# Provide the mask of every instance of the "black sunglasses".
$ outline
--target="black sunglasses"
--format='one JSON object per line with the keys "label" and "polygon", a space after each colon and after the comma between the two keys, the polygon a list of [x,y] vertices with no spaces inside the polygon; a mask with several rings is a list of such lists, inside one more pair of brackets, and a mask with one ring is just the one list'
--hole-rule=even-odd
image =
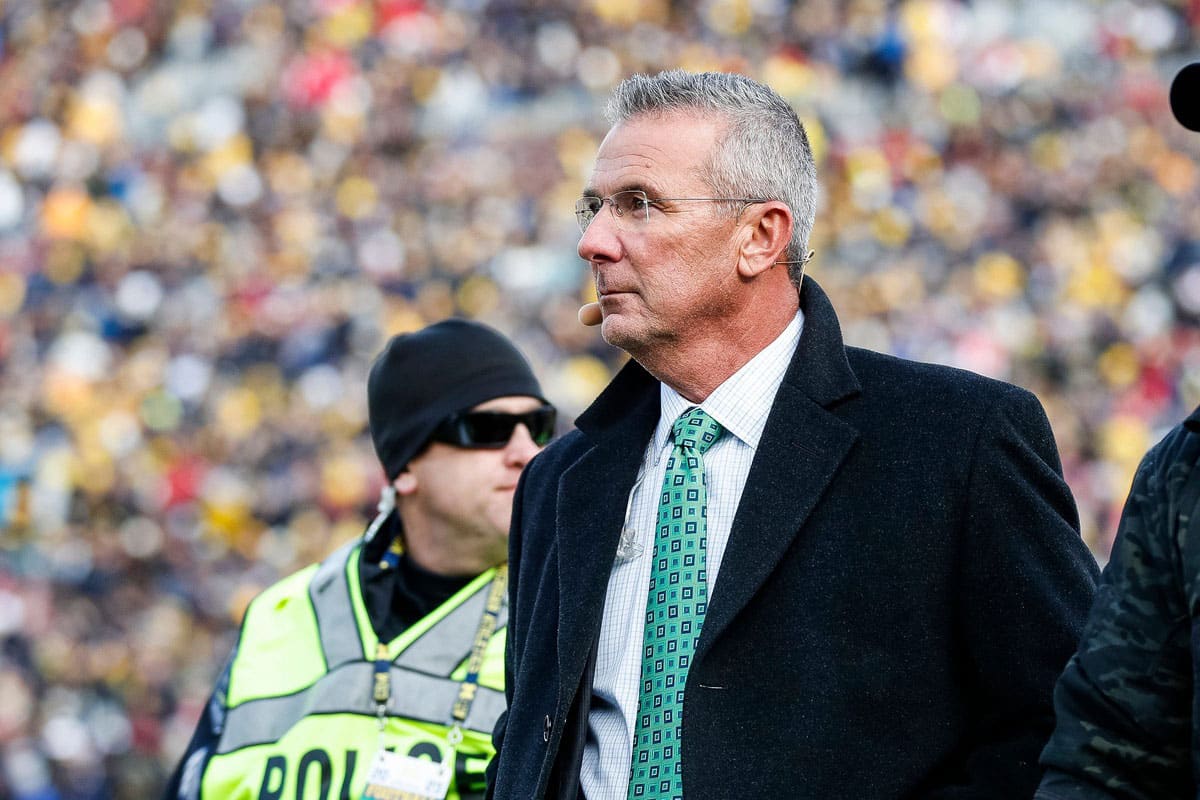
{"label": "black sunglasses", "polygon": [[547,444],[553,437],[556,421],[556,409],[549,404],[532,411],[519,414],[488,411],[466,411],[453,414],[442,421],[434,430],[430,437],[431,441],[437,441],[465,448],[502,449],[508,444],[517,425],[522,424],[526,427],[533,441],[540,446]]}

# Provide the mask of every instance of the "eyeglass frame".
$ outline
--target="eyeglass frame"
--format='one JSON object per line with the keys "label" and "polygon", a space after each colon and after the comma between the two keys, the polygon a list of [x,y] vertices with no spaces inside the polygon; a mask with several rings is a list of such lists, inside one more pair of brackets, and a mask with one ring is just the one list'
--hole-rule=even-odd
{"label": "eyeglass frame", "polygon": [[[510,443],[518,425],[524,426],[531,440],[539,447],[543,447],[553,439],[557,422],[557,409],[551,404],[547,403],[527,412],[513,413],[494,410],[465,410],[451,414],[440,421],[430,434],[425,447],[436,441],[462,449],[500,450],[506,448]],[[474,418],[495,419],[513,423],[508,435],[503,441],[476,441],[470,434],[470,424]],[[541,437],[534,429],[534,420],[539,417],[549,422]]]}
{"label": "eyeglass frame", "polygon": [[[769,198],[700,197],[651,198],[643,189],[626,189],[603,197],[592,195],[583,195],[575,202],[575,216],[581,232],[585,233],[590,225],[607,203],[615,219],[619,220],[625,217],[625,212],[620,210],[613,198],[619,195],[640,195],[646,204],[642,221],[649,222],[650,207],[656,203],[671,202],[719,202],[742,203],[743,207],[754,204],[772,202]],[[589,207],[585,208],[580,205],[589,199],[599,201],[600,205],[594,210]],[[585,223],[581,215],[590,212],[591,216]]]}

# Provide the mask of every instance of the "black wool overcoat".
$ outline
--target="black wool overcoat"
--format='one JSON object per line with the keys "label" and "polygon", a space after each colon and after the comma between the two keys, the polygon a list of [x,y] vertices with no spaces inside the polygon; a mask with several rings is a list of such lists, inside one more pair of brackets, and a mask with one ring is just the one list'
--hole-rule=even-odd
{"label": "black wool overcoat", "polygon": [[[682,727],[685,800],[964,798],[1029,798],[1039,781],[1038,755],[1053,728],[1052,687],[1079,639],[1099,570],[1078,534],[1078,519],[1044,410],[1029,391],[963,371],[845,347],[833,305],[814,281],[806,280],[800,301],[806,319],[799,345],[775,399],[737,511],[686,685]],[[511,535],[507,683],[509,710],[496,727],[497,756],[489,770],[489,793],[504,800],[579,797],[578,774],[606,587],[630,490],[659,414],[659,383],[631,361],[568,433],[531,462],[517,491]]]}

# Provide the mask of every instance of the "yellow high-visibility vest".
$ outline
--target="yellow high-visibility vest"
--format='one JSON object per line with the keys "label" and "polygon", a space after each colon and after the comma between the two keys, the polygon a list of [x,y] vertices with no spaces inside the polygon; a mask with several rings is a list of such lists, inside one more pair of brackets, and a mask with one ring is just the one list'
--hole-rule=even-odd
{"label": "yellow high-visibility vest", "polygon": [[196,764],[186,764],[184,783],[199,787],[201,800],[355,800],[362,795],[371,761],[379,747],[453,766],[453,777],[448,797],[456,800],[482,796],[486,764],[494,754],[490,732],[505,707],[503,658],[507,619],[507,598],[499,611],[495,632],[487,642],[478,679],[464,721],[456,726],[452,711],[462,697],[469,656],[476,642],[496,568],[481,574],[434,611],[385,646],[390,687],[382,732],[373,695],[378,644],[363,602],[358,578],[361,547],[352,541],[323,561],[284,579],[257,596],[247,610],[223,696],[213,696],[225,706],[219,739],[212,753],[195,753]]}

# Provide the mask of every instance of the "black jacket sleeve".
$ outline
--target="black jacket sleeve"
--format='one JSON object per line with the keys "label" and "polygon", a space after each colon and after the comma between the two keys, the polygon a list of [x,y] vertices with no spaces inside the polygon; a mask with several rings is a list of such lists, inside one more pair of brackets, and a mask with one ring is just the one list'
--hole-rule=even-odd
{"label": "black jacket sleeve", "polygon": [[1191,623],[1185,585],[1195,577],[1197,564],[1188,564],[1183,544],[1187,538],[1200,543],[1200,443],[1200,436],[1178,427],[1146,455],[1139,467],[1119,525],[1117,537],[1079,649],[1058,682],[1055,697],[1058,724],[1040,760],[1049,769],[1036,796],[1040,800],[1094,799],[1149,800],[1196,795],[1190,772],[1192,685]]}

